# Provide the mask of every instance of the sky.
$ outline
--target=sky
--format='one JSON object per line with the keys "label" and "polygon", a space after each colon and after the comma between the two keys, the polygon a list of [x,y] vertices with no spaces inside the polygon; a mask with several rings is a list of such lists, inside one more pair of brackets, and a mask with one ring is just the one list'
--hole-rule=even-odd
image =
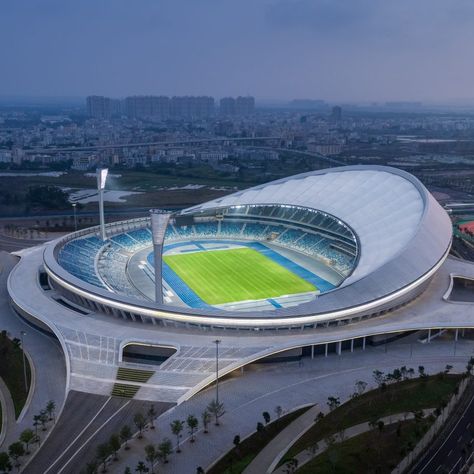
{"label": "sky", "polygon": [[118,97],[139,94],[236,96],[250,94],[261,100],[286,100],[306,98],[353,102],[397,100],[415,100],[440,103],[474,97],[474,0],[0,0],[0,96],[44,96],[79,97],[96,94]]}

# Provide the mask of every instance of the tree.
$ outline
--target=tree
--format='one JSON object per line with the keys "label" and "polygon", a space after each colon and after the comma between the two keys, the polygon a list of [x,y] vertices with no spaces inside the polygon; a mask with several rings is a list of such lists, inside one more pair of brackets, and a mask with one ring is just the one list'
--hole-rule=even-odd
{"label": "tree", "polygon": [[265,410],[262,414],[263,418],[264,418],[265,424],[268,424],[269,423],[271,419],[270,414],[266,411]]}
{"label": "tree", "polygon": [[385,377],[383,372],[379,370],[374,370],[373,372],[373,376],[374,380],[379,388],[381,388],[382,385],[385,381]]}
{"label": "tree", "polygon": [[335,397],[329,396],[331,397],[328,397],[327,405],[328,405],[330,411],[332,411],[336,409],[340,404],[340,400],[339,397]]}
{"label": "tree", "polygon": [[152,474],[154,473],[154,465],[156,461],[158,458],[158,453],[154,445],[150,444],[149,444],[144,447],[146,458],[145,456],[146,461],[150,464],[150,470]]}
{"label": "tree", "polygon": [[5,452],[1,452],[0,455],[0,470],[2,473],[6,473],[11,471],[12,469],[12,464],[11,464],[9,455]]}
{"label": "tree", "polygon": [[107,472],[106,465],[107,458],[109,457],[111,453],[111,449],[109,444],[107,443],[103,443],[99,445],[98,444],[96,454],[97,452],[97,457],[102,465],[102,472]]}
{"label": "tree", "polygon": [[18,441],[13,443],[9,446],[8,451],[9,456],[13,459],[14,463],[17,468],[20,466],[19,458],[20,458],[25,455],[25,450],[22,441]]}
{"label": "tree", "polygon": [[214,416],[215,418],[215,425],[219,427],[219,418],[225,413],[224,411],[224,407],[222,403],[217,401],[218,400],[212,400],[209,404],[207,408],[210,414]]}
{"label": "tree", "polygon": [[29,445],[33,442],[35,441],[36,436],[34,432],[30,429],[26,429],[21,433],[20,437],[20,441],[24,443],[26,448],[26,454],[30,454],[29,449]]}
{"label": "tree", "polygon": [[49,419],[49,417],[46,410],[41,410],[39,416],[39,421],[41,425],[42,429],[42,431],[46,431],[47,427],[48,426],[46,426]]}
{"label": "tree", "polygon": [[240,441],[241,443],[240,435],[235,435],[233,441],[233,443],[235,447],[237,453],[239,453],[240,449],[239,450]]}
{"label": "tree", "polygon": [[355,383],[355,388],[356,392],[359,396],[361,395],[365,392],[367,385],[368,384],[364,381],[360,380]]}
{"label": "tree", "polygon": [[265,431],[265,426],[262,424],[264,423],[258,422],[256,427],[256,431],[261,434]]}
{"label": "tree", "polygon": [[132,436],[132,432],[129,426],[130,425],[124,425],[121,429],[120,434],[120,438],[125,444],[124,450],[129,450],[128,442],[131,438]]}
{"label": "tree", "polygon": [[114,455],[115,462],[118,458],[117,453],[121,446],[120,438],[118,434],[112,434],[109,439],[109,443],[111,450]]}
{"label": "tree", "polygon": [[142,433],[144,428],[146,424],[146,420],[143,414],[139,412],[134,415],[133,420],[133,421],[139,432],[138,438],[140,439],[144,438]]}
{"label": "tree", "polygon": [[207,434],[208,432],[208,427],[211,420],[211,415],[207,409],[202,413],[201,418],[204,428],[204,433]]}
{"label": "tree", "polygon": [[140,461],[137,465],[135,471],[141,474],[143,473],[144,474],[150,471],[143,461]]}
{"label": "tree", "polygon": [[186,422],[188,427],[191,438],[190,442],[192,443],[196,440],[194,435],[196,430],[197,430],[198,424],[198,419],[193,415],[189,415],[187,418]]}
{"label": "tree", "polygon": [[282,407],[278,405],[279,406],[276,406],[274,410],[276,415],[278,419],[280,418],[283,412],[283,411]]}
{"label": "tree", "polygon": [[384,428],[385,424],[383,420],[379,420],[377,423],[377,427],[379,431],[379,433],[383,433],[382,432]]}
{"label": "tree", "polygon": [[168,463],[168,458],[169,456],[172,452],[172,444],[170,439],[168,438],[164,438],[157,448],[158,450],[159,457],[164,464]]}
{"label": "tree", "polygon": [[443,372],[447,375],[450,372],[453,367],[453,366],[448,364],[445,367],[445,371]]}
{"label": "tree", "polygon": [[96,460],[92,460],[94,461],[91,461],[86,464],[85,473],[86,474],[97,474],[98,466],[98,464]]}
{"label": "tree", "polygon": [[292,458],[287,461],[285,465],[285,472],[288,474],[293,474],[296,470],[299,464],[297,459],[296,458]]}
{"label": "tree", "polygon": [[314,457],[318,451],[319,447],[318,443],[317,442],[313,442],[310,446],[309,445],[307,449],[309,457]]}
{"label": "tree", "polygon": [[40,425],[41,424],[40,419],[40,415],[34,415],[33,420],[33,425],[35,429],[35,434],[38,435],[38,428]]}
{"label": "tree", "polygon": [[422,367],[421,364],[418,368],[418,372],[421,379],[422,378],[426,377],[425,369],[423,365]]}
{"label": "tree", "polygon": [[180,420],[174,420],[170,425],[172,433],[176,436],[176,452],[179,453],[181,452],[180,445],[180,441],[181,433],[184,427],[184,422]]}
{"label": "tree", "polygon": [[132,474],[130,467],[127,466],[124,471],[124,474]]}
{"label": "tree", "polygon": [[46,411],[49,417],[49,421],[54,421],[54,417],[55,413],[56,405],[54,401],[50,400],[47,404],[46,407]]}
{"label": "tree", "polygon": [[151,404],[147,412],[148,419],[150,423],[150,428],[155,430],[154,421],[157,415],[157,413],[153,404]]}

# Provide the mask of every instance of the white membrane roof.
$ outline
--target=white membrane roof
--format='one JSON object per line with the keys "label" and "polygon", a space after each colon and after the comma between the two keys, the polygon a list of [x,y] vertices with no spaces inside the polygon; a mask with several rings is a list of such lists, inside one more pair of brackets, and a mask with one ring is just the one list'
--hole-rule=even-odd
{"label": "white membrane roof", "polygon": [[189,209],[184,212],[190,212],[217,207],[251,204],[279,204],[298,205],[327,212],[342,220],[352,228],[359,240],[359,261],[352,274],[340,286],[345,286],[370,274],[402,252],[415,235],[424,213],[426,197],[423,193],[424,189],[413,177],[409,180],[405,175],[392,168],[376,167],[348,167],[328,170],[295,176],[233,194]]}

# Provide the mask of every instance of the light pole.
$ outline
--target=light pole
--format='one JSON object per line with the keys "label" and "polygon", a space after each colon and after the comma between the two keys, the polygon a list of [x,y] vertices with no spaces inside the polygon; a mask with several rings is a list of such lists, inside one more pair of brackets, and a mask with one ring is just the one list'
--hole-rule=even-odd
{"label": "light pole", "polygon": [[76,209],[77,203],[72,203],[73,210],[74,216],[74,222],[75,232],[77,232],[77,222]]}
{"label": "light pole", "polygon": [[104,242],[106,239],[105,221],[104,214],[104,190],[108,173],[108,168],[99,168],[96,173],[97,175],[97,182],[99,201],[99,212],[100,232],[101,238]]}
{"label": "light pole", "polygon": [[29,392],[28,391],[27,380],[26,363],[26,360],[24,344],[24,337],[26,334],[25,330],[20,332],[21,336],[21,342],[23,358],[23,367],[24,379],[25,393]]}
{"label": "light pole", "polygon": [[221,342],[221,340],[215,339],[217,340],[213,341],[216,345],[216,405],[220,404],[219,403],[219,397],[218,372],[219,352],[219,345]]}

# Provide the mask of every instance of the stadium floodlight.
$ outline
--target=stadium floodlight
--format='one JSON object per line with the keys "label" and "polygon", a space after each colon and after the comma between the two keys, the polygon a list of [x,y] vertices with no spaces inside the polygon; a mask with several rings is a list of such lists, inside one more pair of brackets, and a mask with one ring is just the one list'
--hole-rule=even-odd
{"label": "stadium floodlight", "polygon": [[101,238],[104,242],[107,239],[105,227],[104,206],[104,190],[108,173],[108,168],[100,168],[96,170],[97,178],[97,182],[99,201],[99,211],[100,229]]}
{"label": "stadium floodlight", "polygon": [[162,268],[162,258],[165,234],[167,226],[171,216],[171,213],[161,210],[156,210],[152,209],[150,212],[154,259],[155,283],[155,300],[157,304],[163,304]]}

